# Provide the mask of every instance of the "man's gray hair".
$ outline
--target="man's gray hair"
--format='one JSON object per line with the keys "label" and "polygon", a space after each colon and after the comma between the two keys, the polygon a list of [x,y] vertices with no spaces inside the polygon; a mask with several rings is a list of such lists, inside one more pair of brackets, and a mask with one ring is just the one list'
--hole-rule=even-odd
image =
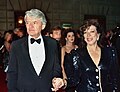
{"label": "man's gray hair", "polygon": [[28,17],[32,17],[40,19],[40,21],[44,24],[42,25],[46,25],[46,21],[47,23],[45,16],[43,12],[37,9],[32,9],[30,10],[25,12],[25,16],[24,18],[25,22],[26,20],[27,15]]}

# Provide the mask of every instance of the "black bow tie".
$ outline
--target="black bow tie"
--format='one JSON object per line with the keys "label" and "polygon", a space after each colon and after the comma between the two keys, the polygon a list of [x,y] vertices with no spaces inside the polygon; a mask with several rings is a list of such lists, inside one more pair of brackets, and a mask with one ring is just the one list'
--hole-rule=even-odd
{"label": "black bow tie", "polygon": [[39,45],[41,41],[40,37],[39,39],[37,39],[31,38],[30,40],[32,45],[35,41],[36,41]]}

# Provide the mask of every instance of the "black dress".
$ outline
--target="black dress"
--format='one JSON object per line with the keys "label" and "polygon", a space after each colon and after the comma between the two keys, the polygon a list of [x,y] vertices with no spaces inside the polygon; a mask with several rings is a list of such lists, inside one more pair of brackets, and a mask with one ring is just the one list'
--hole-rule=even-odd
{"label": "black dress", "polygon": [[[69,53],[65,52],[64,61],[64,66],[65,72],[67,76],[68,79],[72,78],[74,70],[74,67],[73,66],[71,53]],[[65,92],[75,92],[75,88],[73,84],[72,85],[67,87],[65,90]],[[74,83],[74,82],[73,81],[73,83]],[[70,82],[70,84],[71,84],[71,83]]]}
{"label": "black dress", "polygon": [[[75,72],[73,73],[72,74],[70,70],[70,73],[74,76],[69,76],[72,77],[68,79],[68,86],[70,86],[74,84],[76,87],[76,91],[79,92],[120,92],[120,86],[119,81],[120,83],[119,69],[117,61],[117,57],[116,52],[113,48],[109,47],[105,47],[107,48],[101,48],[101,58],[98,67],[95,65],[90,56],[88,53],[87,48],[78,49],[71,52],[72,57],[73,59],[73,63],[76,62],[77,64],[76,63],[77,68],[74,67],[73,71]],[[73,66],[75,65],[74,63]]]}

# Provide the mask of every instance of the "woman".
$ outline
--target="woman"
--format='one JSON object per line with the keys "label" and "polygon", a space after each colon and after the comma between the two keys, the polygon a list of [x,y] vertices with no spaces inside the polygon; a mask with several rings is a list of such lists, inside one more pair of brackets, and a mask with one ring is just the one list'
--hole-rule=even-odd
{"label": "woman", "polygon": [[9,60],[9,53],[11,48],[11,44],[13,40],[13,31],[11,30],[6,31],[4,33],[4,38],[3,36],[4,40],[4,48],[2,50],[3,56],[4,70],[6,72],[7,72]]}
{"label": "woman", "polygon": [[[120,80],[119,73],[119,69],[117,59],[116,50],[111,47],[101,47],[101,45],[99,43],[101,36],[101,32],[102,32],[100,27],[98,21],[94,19],[89,19],[91,20],[87,20],[85,23],[81,28],[81,30],[83,34],[84,40],[86,44],[82,49],[78,49],[71,52],[73,57],[73,62],[74,62],[78,63],[75,65],[79,67],[75,68],[74,67],[74,72],[72,77],[70,78],[72,79],[68,79],[68,86],[73,85],[73,84],[76,85],[76,91],[79,92],[120,92],[119,82]],[[74,64],[73,66],[75,66]]]}
{"label": "woman", "polygon": [[[63,45],[61,49],[61,65],[62,69],[63,79],[67,79],[69,77],[66,75],[69,75],[69,71],[73,71],[69,69],[72,69],[69,67],[71,67],[71,63],[73,62],[70,61],[72,57],[71,56],[70,52],[72,52],[70,51],[79,47],[76,45],[75,44],[75,32],[71,29],[67,29],[69,30],[65,30],[64,36],[62,42],[63,42],[62,45]],[[73,88],[69,88],[69,90],[67,87],[66,92],[73,92],[74,89]]]}

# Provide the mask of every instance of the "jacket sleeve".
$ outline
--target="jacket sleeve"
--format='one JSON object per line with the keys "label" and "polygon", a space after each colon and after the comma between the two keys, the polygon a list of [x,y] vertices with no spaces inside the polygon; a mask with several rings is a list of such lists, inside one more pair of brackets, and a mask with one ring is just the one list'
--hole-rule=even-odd
{"label": "jacket sleeve", "polygon": [[62,70],[60,64],[59,55],[57,45],[56,41],[53,48],[50,49],[54,49],[54,53],[52,53],[54,56],[54,72],[53,77],[62,77]]}
{"label": "jacket sleeve", "polygon": [[114,48],[110,48],[112,49],[108,51],[111,51],[111,58],[110,65],[111,63],[110,69],[109,73],[110,71],[110,74],[111,78],[110,78],[113,85],[113,91],[118,92],[120,92],[120,68],[118,62],[117,54],[115,49]]}

